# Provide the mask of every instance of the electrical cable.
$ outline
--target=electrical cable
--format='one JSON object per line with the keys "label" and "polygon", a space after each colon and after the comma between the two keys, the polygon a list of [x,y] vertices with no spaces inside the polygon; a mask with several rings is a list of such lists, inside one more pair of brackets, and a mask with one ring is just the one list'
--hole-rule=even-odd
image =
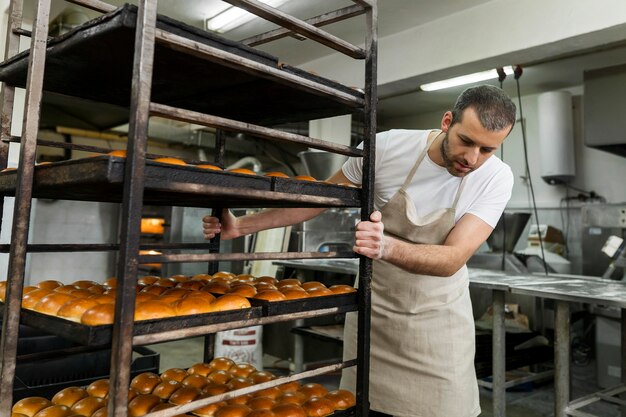
{"label": "electrical cable", "polygon": [[[505,210],[503,210],[502,217],[503,240],[502,249],[501,270],[505,272],[506,262],[506,242],[507,230],[506,215]],[[503,82],[507,76],[502,67],[498,67],[496,70],[498,74],[498,79],[501,90],[503,87]],[[504,143],[502,143],[500,149],[500,158],[504,163]]]}
{"label": "electrical cable", "polygon": [[532,206],[535,217],[541,252],[541,256],[546,276],[549,275],[541,232],[539,225],[539,221],[532,179],[530,174],[528,154],[526,131],[521,98],[521,93],[519,79],[522,75],[523,71],[520,65],[514,66],[514,77],[516,81],[517,93],[519,106],[522,131],[523,146],[525,165],[527,173],[531,196],[532,196]]}

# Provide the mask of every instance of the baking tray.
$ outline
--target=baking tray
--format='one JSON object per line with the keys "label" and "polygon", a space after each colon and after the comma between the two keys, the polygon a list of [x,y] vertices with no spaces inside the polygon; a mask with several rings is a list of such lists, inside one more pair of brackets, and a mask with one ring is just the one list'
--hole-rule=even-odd
{"label": "baking tray", "polygon": [[[289,180],[289,188],[279,184],[288,182],[278,181],[272,177],[257,176],[203,169],[192,166],[183,166],[147,161],[145,169],[145,182],[144,203],[155,205],[209,207],[216,205],[227,207],[296,207],[317,206],[360,207],[361,189],[332,185],[319,182],[313,183],[297,180]],[[88,201],[121,202],[122,198],[124,173],[126,158],[104,155],[93,157],[36,166],[33,185],[33,197],[42,198]],[[0,194],[6,196],[15,196],[16,171],[0,172]],[[314,197],[327,197],[336,199],[336,204],[315,203]],[[302,201],[302,195],[312,196],[312,201]],[[262,191],[254,195],[246,194],[246,191]],[[280,197],[272,195],[272,191],[281,192]],[[210,190],[201,186],[212,186],[217,188]]]}
{"label": "baking tray", "polygon": [[[20,316],[20,323],[35,328],[40,329],[86,346],[97,346],[111,344],[113,325],[89,326],[22,308]],[[189,328],[210,324],[215,324],[254,319],[262,317],[262,307],[252,307],[250,308],[203,314],[180,316],[161,319],[136,321],[134,325],[134,335],[154,334],[171,330]],[[4,304],[0,302],[0,316],[3,316]]]}
{"label": "baking tray", "polygon": [[269,302],[270,301],[254,299],[262,306],[264,316],[272,316],[319,310],[334,307],[340,307],[338,313],[342,313],[357,310],[357,292],[352,293],[331,295],[290,300]]}
{"label": "baking tray", "polygon": [[[299,84],[242,71],[240,67],[227,66],[223,61],[212,58],[194,56],[157,41],[155,46],[153,84],[151,100],[158,103],[252,123],[266,125],[315,119],[363,111],[361,106],[350,106],[327,94],[307,92]],[[44,82],[44,91],[111,104],[128,108],[130,103],[134,38],[137,16],[137,7],[128,4],[81,25],[64,34],[54,38],[48,42]],[[157,28],[237,55],[285,72],[332,87],[359,99],[365,97],[362,92],[280,62],[277,57],[220,37],[159,14],[157,21]],[[0,64],[0,80],[14,86],[24,87],[26,83],[29,51],[25,51]]]}

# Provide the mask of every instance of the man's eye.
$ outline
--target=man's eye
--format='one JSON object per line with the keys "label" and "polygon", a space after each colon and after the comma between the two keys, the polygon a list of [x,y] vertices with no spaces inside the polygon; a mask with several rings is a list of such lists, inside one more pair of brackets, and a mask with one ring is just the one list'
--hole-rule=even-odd
{"label": "man's eye", "polygon": [[486,153],[491,153],[495,151],[495,148],[481,148],[481,152]]}

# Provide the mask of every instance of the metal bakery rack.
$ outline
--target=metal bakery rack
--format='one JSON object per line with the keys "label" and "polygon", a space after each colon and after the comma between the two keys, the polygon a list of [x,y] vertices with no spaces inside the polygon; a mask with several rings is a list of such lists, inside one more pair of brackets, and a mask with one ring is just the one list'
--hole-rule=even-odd
{"label": "metal bakery rack", "polygon": [[[0,352],[0,415],[9,415],[16,364],[16,345],[20,321],[87,345],[107,344],[112,347],[109,416],[127,416],[127,395],[133,346],[214,333],[221,330],[350,311],[359,311],[358,358],[149,414],[154,417],[172,416],[249,392],[351,366],[357,366],[357,406],[342,414],[368,414],[369,324],[371,261],[361,258],[358,294],[313,302],[254,306],[250,309],[134,323],[133,317],[138,264],[157,262],[209,262],[225,260],[303,259],[355,257],[354,253],[219,253],[219,240],[205,244],[161,243],[162,255],[140,255],[140,223],[143,204],[211,207],[217,210],[224,207],[360,207],[364,219],[372,210],[374,143],[376,127],[377,14],[376,0],[353,0],[353,5],[302,21],[255,0],[225,0],[282,27],[276,30],[236,43],[157,14],[157,0],[139,0],[138,6],[126,5],[119,8],[97,0],[67,0],[103,14],[59,36],[48,39],[50,0],[38,0],[32,32],[22,27],[23,0],[11,0],[5,63],[0,64],[0,79],[3,83],[0,155],[0,168],[6,168],[10,142],[20,142],[19,169],[0,173],[0,194],[15,197],[10,245],[3,245],[0,249],[10,253]],[[219,130],[245,133],[264,140],[298,143],[315,149],[364,158],[362,189],[287,179],[254,177],[161,164],[145,159],[149,117],[157,116],[213,127]],[[116,320],[113,326],[97,326],[93,328],[20,309],[27,252],[77,252],[118,250]],[[76,144],[56,144],[37,138],[43,94],[71,97],[126,107],[130,113],[127,158],[100,156],[34,167],[37,146],[55,146],[105,153],[109,150]],[[75,200],[121,202],[121,228],[119,244],[28,245],[31,199],[36,197]],[[250,47],[287,36],[313,40],[352,58],[364,61],[364,89],[354,89],[280,62],[275,57]],[[308,120],[350,113],[364,116],[363,150],[269,128],[276,123]],[[364,48],[357,47],[319,28],[323,25],[364,15]],[[15,88],[25,88],[24,116],[21,137],[11,136]],[[214,164],[224,165],[224,139],[219,135]],[[31,37],[30,49],[18,54],[20,37]],[[207,253],[167,253],[168,249],[205,249]]]}

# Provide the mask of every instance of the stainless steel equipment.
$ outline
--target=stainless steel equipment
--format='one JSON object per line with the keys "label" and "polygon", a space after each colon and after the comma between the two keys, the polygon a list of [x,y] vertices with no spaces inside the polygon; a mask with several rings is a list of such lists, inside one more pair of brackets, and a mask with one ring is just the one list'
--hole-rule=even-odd
{"label": "stainless steel equipment", "polygon": [[310,150],[312,151],[305,151],[298,153],[308,175],[321,180],[329,178],[332,175],[339,170],[347,159],[345,155],[329,153],[329,152]]}
{"label": "stainless steel equipment", "polygon": [[[581,240],[582,246],[582,271],[584,275],[598,276],[602,276],[611,263],[612,259],[601,252],[602,248],[610,236],[614,235],[622,238],[626,238],[626,203],[619,204],[592,204],[584,206],[581,210],[582,236]],[[626,268],[618,266],[610,277],[612,279],[623,279],[626,275]]]}
{"label": "stainless steel equipment", "polygon": [[354,244],[354,229],[355,225],[360,219],[359,209],[329,209],[312,219],[292,227],[289,249],[291,251],[318,251],[322,252],[337,251],[351,251]]}

